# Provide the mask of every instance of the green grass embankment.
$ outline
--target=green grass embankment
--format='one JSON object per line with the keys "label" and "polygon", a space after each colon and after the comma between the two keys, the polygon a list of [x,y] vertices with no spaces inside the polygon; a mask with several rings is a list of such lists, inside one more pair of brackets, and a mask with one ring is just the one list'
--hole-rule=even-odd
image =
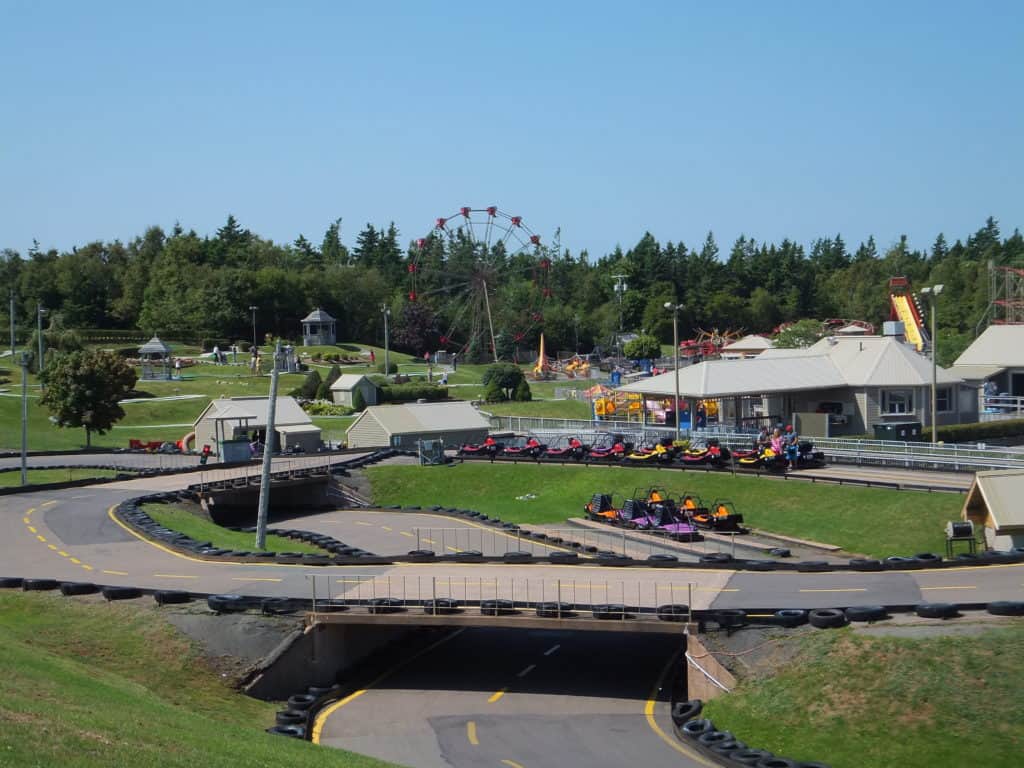
{"label": "green grass embankment", "polygon": [[[229,530],[201,517],[190,510],[177,505],[153,503],[142,505],[142,509],[159,524],[169,529],[183,533],[200,542],[210,541],[214,547],[239,551],[250,551],[255,549],[255,534]],[[326,554],[325,550],[307,543],[275,535],[267,535],[266,551]]]}
{"label": "green grass embankment", "polygon": [[[81,468],[42,469],[31,469],[27,472],[29,485],[33,485],[68,482],[86,479],[115,477],[119,472],[112,470],[83,467]],[[0,488],[20,486],[21,482],[20,470],[0,472]]]}
{"label": "green grass embankment", "polygon": [[0,677],[0,765],[13,767],[122,768],[234,768],[239,765],[266,768],[384,768],[387,763],[338,750],[318,748],[306,742],[269,735],[262,730],[273,725],[276,706],[238,694],[199,656],[189,642],[151,609],[79,601],[50,595],[5,592],[0,595],[0,644],[4,649],[3,673]]}
{"label": "green grass embankment", "polygon": [[[699,495],[706,503],[718,499],[731,500],[750,526],[764,530],[837,545],[847,551],[876,557],[944,550],[944,522],[958,518],[963,498],[958,494],[930,493],[807,483],[721,474],[623,467],[581,467],[553,465],[465,463],[439,467],[385,466],[367,468],[376,504],[437,505],[475,508],[510,522],[558,524],[582,514],[582,508],[594,493],[614,493],[618,498],[644,492],[651,486],[663,487],[675,498],[685,492]],[[525,502],[516,498],[531,493],[537,497]]]}
{"label": "green grass embankment", "polygon": [[1024,621],[1015,625],[968,636],[950,636],[916,639],[865,636],[849,630],[815,633],[804,639],[802,653],[773,677],[741,684],[733,693],[709,702],[704,712],[718,727],[732,731],[745,742],[795,759],[824,761],[836,768],[891,768],[896,765],[941,768],[966,766],[1019,767],[1024,749],[1024,672],[1019,662],[1024,652]]}

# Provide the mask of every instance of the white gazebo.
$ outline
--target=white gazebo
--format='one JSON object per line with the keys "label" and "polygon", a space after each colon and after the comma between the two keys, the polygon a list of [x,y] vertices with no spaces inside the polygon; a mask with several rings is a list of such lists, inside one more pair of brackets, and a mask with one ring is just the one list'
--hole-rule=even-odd
{"label": "white gazebo", "polygon": [[155,335],[145,344],[139,348],[138,353],[141,360],[141,380],[172,380],[171,349]]}
{"label": "white gazebo", "polygon": [[336,319],[324,310],[317,308],[301,321],[303,326],[303,346],[335,345],[336,341]]}

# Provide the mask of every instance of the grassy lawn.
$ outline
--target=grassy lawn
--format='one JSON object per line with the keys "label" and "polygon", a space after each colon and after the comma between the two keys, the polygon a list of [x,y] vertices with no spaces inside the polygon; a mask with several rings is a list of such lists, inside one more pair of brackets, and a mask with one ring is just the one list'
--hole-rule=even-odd
{"label": "grassy lawn", "polygon": [[[592,415],[590,404],[584,401],[568,400],[535,400],[527,402],[488,403],[481,406],[482,410],[495,415],[506,416],[541,417],[567,419],[589,419]],[[463,393],[459,392],[460,398]]]}
{"label": "grassy lawn", "polygon": [[1019,766],[1024,748],[1024,672],[1018,661],[1024,653],[1024,622],[976,635],[913,639],[863,636],[848,630],[815,633],[805,639],[800,657],[774,677],[742,684],[731,694],[709,702],[704,712],[721,728],[729,730],[748,743],[794,759],[821,760],[837,768],[889,768],[893,766]]}
{"label": "grassy lawn", "polygon": [[[961,495],[840,486],[695,472],[622,467],[581,467],[550,465],[468,463],[434,467],[403,466],[371,467],[367,469],[377,504],[436,504],[474,508],[512,522],[533,523],[558,523],[581,514],[583,504],[596,492],[615,493],[617,498],[657,485],[676,497],[684,492],[697,494],[707,502],[717,499],[730,499],[751,527],[841,546],[848,552],[878,556],[944,551],[944,522],[958,518],[963,499]],[[532,501],[518,501],[516,497],[530,493],[537,495]]]}
{"label": "grassy lawn", "polygon": [[[90,478],[103,478],[114,477],[118,472],[112,470],[89,468],[81,468],[53,469],[31,469],[27,472],[29,485],[65,482]],[[20,470],[0,472],[0,487],[9,487],[20,486],[21,482]]]}
{"label": "grassy lawn", "polygon": [[[200,542],[210,541],[215,547],[240,551],[255,550],[255,534],[228,530],[200,516],[184,506],[167,504],[144,504],[142,509],[162,526],[187,535]],[[266,541],[266,551],[325,554],[324,550],[307,543],[269,534]]]}
{"label": "grassy lawn", "polygon": [[4,648],[4,674],[0,676],[0,766],[67,766],[77,768],[148,766],[166,768],[261,766],[374,768],[388,764],[366,757],[267,734],[262,730],[273,725],[276,706],[238,694],[196,653],[187,640],[160,617],[156,609],[82,602],[58,596],[7,592],[0,594],[0,641]]}

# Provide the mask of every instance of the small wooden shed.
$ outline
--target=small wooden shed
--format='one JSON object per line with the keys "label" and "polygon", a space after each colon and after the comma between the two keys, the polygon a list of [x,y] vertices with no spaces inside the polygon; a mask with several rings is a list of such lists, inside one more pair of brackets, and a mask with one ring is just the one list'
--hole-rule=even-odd
{"label": "small wooden shed", "polygon": [[357,390],[361,393],[364,406],[370,406],[377,405],[379,392],[377,386],[365,376],[360,374],[343,374],[331,384],[330,388],[332,399],[335,404],[344,405],[348,407],[353,407],[353,400],[354,394]]}

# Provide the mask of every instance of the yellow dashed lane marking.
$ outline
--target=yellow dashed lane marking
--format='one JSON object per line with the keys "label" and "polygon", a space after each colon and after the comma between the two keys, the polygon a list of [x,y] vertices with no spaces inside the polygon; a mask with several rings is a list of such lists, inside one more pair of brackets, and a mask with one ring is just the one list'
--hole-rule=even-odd
{"label": "yellow dashed lane marking", "polygon": [[56,500],[49,500],[43,503],[39,506],[45,507],[54,505],[58,503]]}
{"label": "yellow dashed lane marking", "polygon": [[280,578],[248,577],[235,577],[231,579],[234,581],[249,582],[280,582],[283,580]]}
{"label": "yellow dashed lane marking", "polygon": [[102,573],[110,575],[126,576],[129,574],[126,572],[111,570],[103,570]]}
{"label": "yellow dashed lane marking", "polygon": [[488,703],[495,703],[503,697],[507,691],[507,687],[505,687],[491,695],[488,700]]}
{"label": "yellow dashed lane marking", "polygon": [[39,541],[44,543],[46,542],[46,538],[44,536],[37,534],[37,536],[36,536]]}
{"label": "yellow dashed lane marking", "polygon": [[402,535],[410,538],[414,538],[414,535],[411,533],[406,531],[402,531],[401,534]]}
{"label": "yellow dashed lane marking", "polygon": [[92,566],[86,564],[82,564],[82,567],[87,570],[90,571],[94,570]]}
{"label": "yellow dashed lane marking", "polygon": [[478,746],[479,742],[477,735],[477,729],[475,721],[467,721],[467,739],[471,745]]}
{"label": "yellow dashed lane marking", "polygon": [[33,526],[29,525],[28,528],[28,530],[32,533],[37,533],[37,529]]}
{"label": "yellow dashed lane marking", "polygon": [[27,517],[23,517],[23,523],[27,525],[30,523],[30,518],[26,516]]}
{"label": "yellow dashed lane marking", "polygon": [[154,573],[153,576],[160,578],[185,579],[196,579],[200,577],[193,575],[164,574],[160,573]]}
{"label": "yellow dashed lane marking", "polygon": [[921,591],[936,590],[972,590],[978,588],[975,586],[964,586],[959,585],[955,586],[944,586],[924,587],[920,587]]}
{"label": "yellow dashed lane marking", "polygon": [[58,554],[63,557],[70,557],[69,553],[63,550],[60,550],[59,552],[58,550]]}
{"label": "yellow dashed lane marking", "polygon": [[53,551],[57,551],[58,547],[55,545],[51,544],[47,544],[47,546],[49,549]]}
{"label": "yellow dashed lane marking", "polygon": [[522,765],[514,761],[506,759],[501,760],[502,764],[511,768],[524,768]]}
{"label": "yellow dashed lane marking", "polygon": [[357,526],[358,525],[367,526],[372,526],[372,523],[367,522],[363,521],[356,521]]}
{"label": "yellow dashed lane marking", "polygon": [[841,592],[839,593],[848,592],[867,592],[866,588],[810,588],[798,590],[802,593],[826,593]]}
{"label": "yellow dashed lane marking", "polygon": [[76,558],[72,557],[71,556],[70,561],[71,562],[77,565],[82,565],[81,561]]}
{"label": "yellow dashed lane marking", "polygon": [[394,530],[390,527],[388,526],[381,526],[382,529],[389,532],[393,531]]}

